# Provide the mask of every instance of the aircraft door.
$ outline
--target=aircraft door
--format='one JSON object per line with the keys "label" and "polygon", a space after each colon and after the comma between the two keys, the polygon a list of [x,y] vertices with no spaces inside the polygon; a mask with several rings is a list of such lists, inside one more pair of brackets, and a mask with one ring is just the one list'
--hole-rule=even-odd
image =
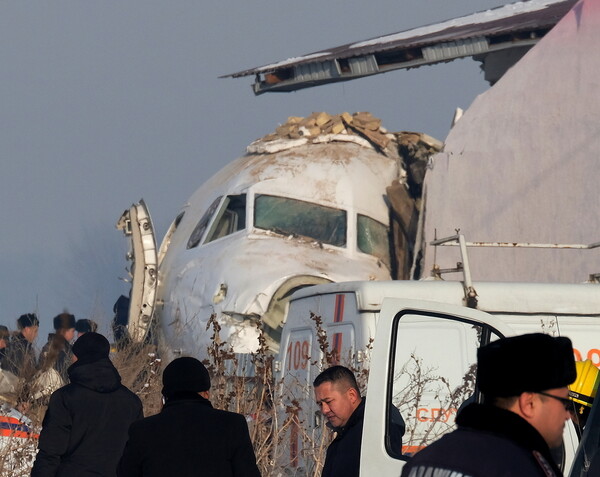
{"label": "aircraft door", "polygon": [[130,237],[131,243],[128,258],[132,263],[130,268],[131,278],[131,288],[129,310],[129,318],[127,326],[129,335],[133,342],[140,342],[145,339],[150,329],[155,305],[157,281],[157,255],[156,244],[152,222],[145,202],[141,199],[138,204],[134,204],[123,213],[117,224],[117,228],[123,231],[125,235]]}

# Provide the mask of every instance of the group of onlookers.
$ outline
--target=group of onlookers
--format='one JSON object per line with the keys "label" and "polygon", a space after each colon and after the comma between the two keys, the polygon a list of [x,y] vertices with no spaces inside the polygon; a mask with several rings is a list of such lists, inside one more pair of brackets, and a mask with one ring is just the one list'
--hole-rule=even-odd
{"label": "group of onlookers", "polygon": [[[52,391],[42,426],[32,477],[59,476],[101,476],[112,477],[181,475],[260,477],[246,420],[242,415],[213,408],[210,402],[210,376],[205,366],[195,358],[184,357],[173,360],[163,371],[163,408],[159,414],[145,418],[139,397],[123,385],[119,373],[110,360],[110,342],[102,335],[95,332],[95,324],[89,320],[76,321],[73,315],[63,312],[54,318],[54,330],[36,361],[33,345],[40,324],[35,314],[25,314],[17,319],[19,332],[9,339],[8,330],[0,327],[0,343],[2,347],[2,368],[23,377],[25,372],[43,373],[51,369],[59,375],[63,385]],[[569,387],[578,377],[570,339],[533,334],[497,340],[478,350],[477,386],[484,396],[484,403],[471,403],[459,412],[456,430],[410,458],[402,473],[403,477],[460,475],[472,477],[498,475],[533,476],[563,476],[554,461],[551,449],[560,445],[564,423],[576,412],[572,401],[582,395]],[[342,366],[333,366],[320,374],[313,382],[316,402],[336,436],[328,448],[322,477],[350,477],[359,475],[365,402],[352,371]],[[397,429],[398,439],[392,439],[391,445],[401,445],[404,423],[401,417],[393,415],[388,427]]]}
{"label": "group of onlookers", "polygon": [[34,343],[38,335],[40,321],[35,313],[22,314],[17,320],[17,331],[11,334],[6,326],[0,326],[0,367],[3,373],[9,373],[22,380],[21,393],[20,399],[26,399],[40,396],[34,385],[43,386],[44,382],[49,380],[54,383],[52,390],[68,382],[66,370],[70,366],[72,357],[71,344],[76,337],[97,329],[97,325],[94,321],[87,319],[76,320],[72,314],[65,312],[53,317],[54,332],[49,334],[47,343],[43,347],[38,357],[35,350]]}
{"label": "group of onlookers", "polygon": [[44,418],[38,446],[38,452],[31,473],[31,477],[84,477],[99,476],[103,477],[166,476],[260,477],[246,420],[243,415],[214,409],[210,402],[210,376],[204,365],[195,358],[185,357],[174,360],[164,369],[162,394],[164,402],[162,411],[156,415],[143,419],[142,404],[138,396],[122,385],[120,375],[109,358],[110,344],[102,334],[90,332],[77,340],[72,348],[74,362],[67,370],[70,383],[53,392]]}
{"label": "group of onlookers", "polygon": [[163,408],[160,414],[143,419],[142,403],[138,396],[121,383],[121,377],[110,358],[111,345],[106,337],[96,332],[96,325],[90,320],[75,320],[74,316],[65,312],[56,316],[53,321],[55,332],[50,334],[37,360],[33,345],[39,331],[39,320],[34,313],[23,315],[17,320],[18,332],[11,337],[0,328],[0,340],[7,344],[3,351],[2,368],[18,377],[29,399],[36,399],[35,389],[40,377],[52,373],[60,378],[60,385],[52,389],[43,421],[36,456],[31,473],[32,477],[141,476],[188,475],[260,477],[245,417],[239,414],[214,409],[210,402],[210,377],[206,368],[198,359],[187,357],[176,359],[165,368],[163,375]]}

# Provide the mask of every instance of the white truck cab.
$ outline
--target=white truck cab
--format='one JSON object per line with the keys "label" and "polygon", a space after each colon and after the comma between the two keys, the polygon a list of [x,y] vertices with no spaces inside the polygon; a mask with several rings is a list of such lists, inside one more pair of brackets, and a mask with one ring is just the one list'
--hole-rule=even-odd
{"label": "white truck cab", "polygon": [[[291,432],[287,435],[290,461],[300,475],[310,470],[311,460],[307,457],[324,441],[312,390],[312,381],[323,367],[336,363],[347,365],[355,371],[366,390],[365,424],[361,457],[361,475],[398,476],[403,465],[412,454],[454,428],[455,415],[466,400],[479,398],[474,387],[477,348],[499,337],[530,332],[538,332],[571,337],[577,358],[588,359],[600,365],[600,289],[597,284],[472,283],[477,295],[477,309],[466,307],[463,282],[425,281],[349,282],[314,286],[295,292],[290,301],[276,367],[285,402],[302,402],[299,421],[303,429]],[[563,469],[570,469],[578,443],[573,425],[568,425],[565,432],[564,449],[558,460]],[[390,432],[390,413],[393,405],[400,411],[406,426],[401,446],[393,447]]]}

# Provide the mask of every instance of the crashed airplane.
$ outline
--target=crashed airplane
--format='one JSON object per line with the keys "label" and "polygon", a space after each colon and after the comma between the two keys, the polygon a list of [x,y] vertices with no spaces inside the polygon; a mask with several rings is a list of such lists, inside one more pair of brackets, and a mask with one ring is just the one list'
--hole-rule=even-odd
{"label": "crashed airplane", "polygon": [[[143,202],[124,213],[118,226],[139,240],[133,247],[135,257],[129,331],[133,339],[142,341],[153,324],[160,327],[170,350],[176,354],[202,355],[212,333],[205,328],[213,313],[221,323],[221,336],[240,354],[256,349],[259,329],[264,330],[273,351],[277,351],[287,299],[296,290],[309,285],[350,280],[426,278],[436,263],[456,264],[460,253],[430,244],[439,236],[452,235],[458,227],[470,240],[490,240],[488,249],[474,251],[474,280],[579,282],[600,269],[599,262],[567,249],[558,261],[547,260],[542,271],[539,250],[516,250],[510,259],[494,250],[502,239],[506,245],[539,243],[566,248],[591,248],[600,235],[590,202],[597,181],[589,180],[599,139],[594,129],[600,123],[597,87],[600,67],[595,48],[598,38],[598,4],[591,1],[529,0],[472,16],[449,26],[449,22],[427,28],[430,47],[477,38],[488,45],[489,54],[510,48],[501,38],[529,38],[524,55],[511,69],[508,62],[492,88],[478,98],[452,130],[441,153],[441,144],[423,135],[407,133],[388,134],[372,117],[314,115],[310,118],[294,118],[250,146],[246,155],[226,166],[193,195],[173,223],[157,254]],[[237,74],[278,74],[315,59],[290,60]],[[423,39],[417,35],[402,47],[414,47]],[[377,52],[388,51],[383,42],[372,42]],[[468,49],[458,51],[457,57],[475,55]],[[291,77],[280,83],[295,88]],[[297,88],[315,85],[310,80]],[[334,77],[321,82],[338,82]]]}
{"label": "crashed airplane", "polygon": [[[244,156],[227,165],[194,193],[172,224],[157,254],[149,214],[143,201],[125,211],[117,226],[132,238],[132,290],[128,331],[135,341],[143,340],[153,323],[160,327],[167,349],[176,354],[205,356],[213,332],[206,327],[214,313],[221,328],[220,338],[230,344],[236,353],[252,353],[258,346],[258,332],[263,331],[270,349],[277,352],[287,298],[295,291],[308,285],[351,280],[380,280],[405,275],[410,261],[404,244],[413,241],[407,234],[427,159],[441,148],[441,143],[423,134],[409,133],[388,133],[376,118],[367,113],[331,115],[316,112],[308,118],[291,117],[274,132],[252,143]],[[400,245],[397,253],[390,253],[390,224]],[[398,213],[389,220],[395,204]]]}

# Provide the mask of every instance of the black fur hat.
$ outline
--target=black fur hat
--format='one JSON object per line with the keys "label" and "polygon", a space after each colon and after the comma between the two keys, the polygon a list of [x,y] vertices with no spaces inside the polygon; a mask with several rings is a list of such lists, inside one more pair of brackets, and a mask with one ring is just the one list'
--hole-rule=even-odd
{"label": "black fur hat", "polygon": [[162,394],[167,398],[176,394],[190,392],[196,393],[209,390],[210,388],[210,377],[206,368],[200,361],[195,358],[189,357],[182,357],[174,360],[166,367],[163,373],[163,387]]}
{"label": "black fur hat", "polygon": [[93,332],[88,332],[77,339],[73,345],[72,350],[73,353],[78,359],[77,363],[82,364],[92,363],[104,358],[108,358],[110,351],[110,343],[103,335]]}
{"label": "black fur hat", "polygon": [[97,329],[97,325],[94,321],[87,319],[80,319],[76,321],[75,326],[76,331],[80,333],[95,332]]}
{"label": "black fur hat", "polygon": [[36,315],[35,313],[28,313],[20,316],[17,320],[18,328],[21,329],[28,327],[35,326],[39,326],[39,320]]}
{"label": "black fur hat", "polygon": [[524,392],[535,392],[567,386],[574,382],[576,378],[576,370],[572,344],[569,338],[563,337],[552,337],[548,335],[539,333],[535,333],[500,339],[478,349],[477,384],[482,393],[487,397],[508,397],[517,396]]}
{"label": "black fur hat", "polygon": [[67,330],[75,327],[76,321],[74,315],[65,312],[58,315],[53,318],[53,325],[55,330]]}

